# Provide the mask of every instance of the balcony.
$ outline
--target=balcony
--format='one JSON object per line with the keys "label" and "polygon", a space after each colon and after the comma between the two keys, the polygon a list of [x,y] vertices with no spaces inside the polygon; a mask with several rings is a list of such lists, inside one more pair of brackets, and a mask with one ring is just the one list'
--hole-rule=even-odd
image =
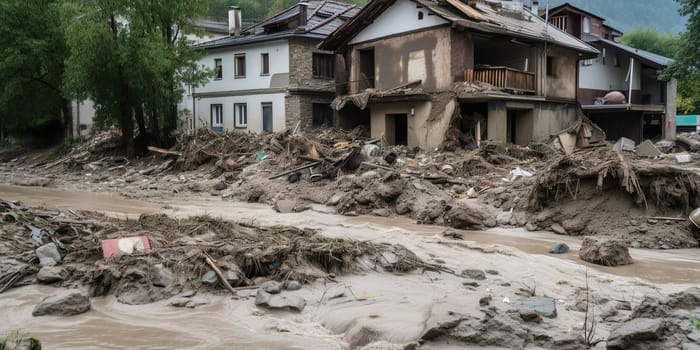
{"label": "balcony", "polygon": [[466,69],[464,75],[465,81],[472,82],[476,81],[489,84],[499,88],[518,92],[535,94],[535,73],[521,71],[507,67],[500,67],[487,67],[472,69]]}

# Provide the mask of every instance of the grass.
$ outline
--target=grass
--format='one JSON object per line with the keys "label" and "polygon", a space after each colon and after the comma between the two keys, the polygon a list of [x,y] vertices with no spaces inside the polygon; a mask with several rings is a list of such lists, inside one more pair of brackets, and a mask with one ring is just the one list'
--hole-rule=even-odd
{"label": "grass", "polygon": [[700,330],[700,319],[699,319],[695,317],[691,317],[690,320],[692,324],[693,324],[696,329]]}

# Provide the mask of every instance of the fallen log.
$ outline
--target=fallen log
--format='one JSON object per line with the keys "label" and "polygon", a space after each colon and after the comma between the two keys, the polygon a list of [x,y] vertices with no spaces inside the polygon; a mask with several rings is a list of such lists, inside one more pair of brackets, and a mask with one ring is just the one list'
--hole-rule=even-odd
{"label": "fallen log", "polygon": [[153,146],[148,146],[147,148],[149,151],[167,155],[173,155],[180,156],[183,154],[182,153],[161,148]]}

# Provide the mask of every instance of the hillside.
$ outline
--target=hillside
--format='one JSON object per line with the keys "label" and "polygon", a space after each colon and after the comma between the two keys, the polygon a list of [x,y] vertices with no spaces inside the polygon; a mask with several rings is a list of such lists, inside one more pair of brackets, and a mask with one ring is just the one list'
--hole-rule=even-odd
{"label": "hillside", "polygon": [[[660,32],[677,34],[685,30],[686,20],[678,14],[678,4],[673,0],[549,0],[550,7],[558,6],[566,2],[591,12],[607,19],[607,24],[624,32],[630,31],[638,27],[650,27]],[[228,6],[234,5],[241,6],[245,19],[261,19],[276,13],[297,2],[299,0],[209,0],[209,16],[219,20],[225,20]],[[367,4],[368,0],[340,0],[361,5]],[[540,0],[540,7],[545,6],[547,0]],[[531,0],[521,0],[527,5],[531,5]]]}
{"label": "hillside", "polygon": [[[567,2],[572,5],[593,13],[606,19],[606,24],[624,32],[627,32],[639,27],[650,27],[659,32],[677,34],[685,30],[686,20],[678,14],[679,5],[673,0],[617,0],[613,1],[607,0],[549,0],[550,7],[554,7]],[[540,0],[540,7],[544,6],[548,0]],[[530,0],[524,0],[525,5],[529,5]]]}

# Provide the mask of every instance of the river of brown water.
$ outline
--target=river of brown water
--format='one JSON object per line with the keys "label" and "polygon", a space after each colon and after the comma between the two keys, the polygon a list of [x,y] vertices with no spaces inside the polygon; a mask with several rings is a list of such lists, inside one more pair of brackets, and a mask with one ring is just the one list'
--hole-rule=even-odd
{"label": "river of brown water", "polygon": [[[93,299],[93,309],[85,314],[68,318],[31,316],[32,307],[51,291],[51,287],[35,286],[14,289],[0,296],[0,334],[19,329],[28,331],[43,340],[47,349],[342,349],[348,346],[340,333],[359,319],[376,323],[376,327],[397,327],[396,342],[406,340],[421,327],[427,314],[438,305],[457,306],[474,302],[467,296],[457,296],[462,289],[461,282],[443,278],[441,283],[428,276],[390,277],[364,274],[346,278],[345,283],[353,284],[353,293],[363,294],[364,304],[345,306],[310,305],[302,315],[258,313],[250,300],[235,300],[220,296],[209,296],[211,304],[193,310],[171,308],[164,302],[141,306],[122,305],[110,297]],[[482,232],[462,231],[465,241],[453,241],[441,237],[444,227],[416,224],[408,218],[345,217],[333,214],[331,209],[319,205],[304,213],[278,214],[266,205],[222,201],[215,198],[165,199],[143,200],[124,199],[114,195],[64,191],[55,189],[0,185],[0,199],[19,200],[30,206],[97,211],[116,216],[133,216],[145,213],[163,213],[179,217],[205,214],[230,220],[254,222],[263,225],[291,225],[320,229],[325,235],[403,244],[423,258],[436,257],[458,266],[465,262],[499,270],[506,280],[536,281],[540,289],[550,290],[565,303],[570,293],[555,282],[568,279],[581,282],[582,271],[588,268],[596,271],[598,284],[614,284],[606,288],[635,291],[637,285],[645,285],[660,290],[690,285],[700,280],[700,250],[631,250],[635,263],[628,266],[608,268],[586,264],[577,257],[580,239],[541,232],[534,233],[518,229],[496,229]],[[573,248],[571,253],[559,256],[547,255],[549,245],[563,241]],[[323,285],[307,290],[309,300],[317,298],[324,292]],[[397,290],[405,291],[400,301],[389,297]],[[474,248],[496,252],[492,254],[475,253]],[[363,318],[362,312],[382,317]],[[564,311],[558,320],[565,323],[567,315]],[[493,285],[494,293],[505,292]]]}

